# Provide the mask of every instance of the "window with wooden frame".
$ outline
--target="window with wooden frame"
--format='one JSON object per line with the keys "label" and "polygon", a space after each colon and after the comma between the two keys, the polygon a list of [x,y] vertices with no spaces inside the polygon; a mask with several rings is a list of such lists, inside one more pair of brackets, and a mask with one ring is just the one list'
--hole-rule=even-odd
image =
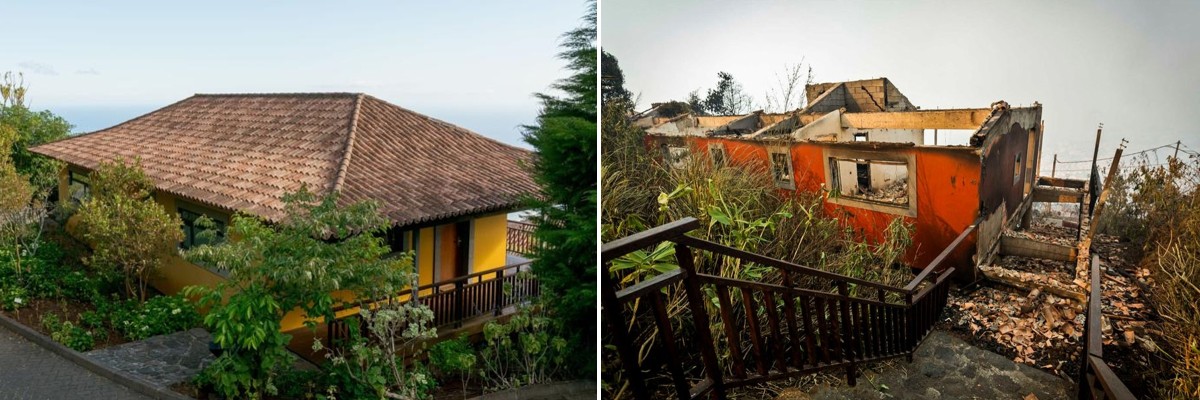
{"label": "window with wooden frame", "polygon": [[795,185],[793,178],[793,168],[790,154],[786,148],[769,149],[769,155],[773,179],[777,187],[781,188],[795,190]]}
{"label": "window with wooden frame", "polygon": [[90,181],[88,175],[86,174],[73,171],[68,171],[68,194],[71,201],[76,204],[80,204],[84,200],[90,196]]}
{"label": "window with wooden frame", "polygon": [[836,204],[907,216],[916,216],[915,169],[915,160],[910,154],[833,148],[825,149],[825,164],[826,180],[830,194],[828,201]]}
{"label": "window with wooden frame", "polygon": [[726,166],[726,155],[724,145],[720,143],[711,143],[708,145],[709,151],[709,157],[711,162],[714,167],[722,167]]}
{"label": "window with wooden frame", "polygon": [[[222,217],[184,206],[177,207],[182,223],[183,239],[179,247],[186,249],[205,244],[213,244],[221,242],[225,237],[227,221]],[[203,226],[196,221],[202,216],[206,217],[213,223],[209,226]],[[212,236],[201,234],[207,230],[211,230],[213,234]]]}

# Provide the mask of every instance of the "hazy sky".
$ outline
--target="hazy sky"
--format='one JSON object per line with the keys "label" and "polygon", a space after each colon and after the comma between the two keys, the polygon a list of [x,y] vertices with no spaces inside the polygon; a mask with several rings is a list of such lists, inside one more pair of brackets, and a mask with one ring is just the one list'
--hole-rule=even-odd
{"label": "hazy sky", "polygon": [[[1053,152],[1063,159],[1090,158],[1097,124],[1105,123],[1101,154],[1111,155],[1121,136],[1129,140],[1129,152],[1183,139],[1184,144],[1200,151],[1200,125],[1196,116],[1200,103],[1200,2],[1071,2],[1018,1],[956,2],[803,2],[659,1],[603,0],[601,6],[601,31],[603,48],[617,57],[625,74],[627,88],[640,95],[642,109],[652,102],[682,98],[694,89],[713,87],[719,70],[730,72],[760,104],[786,63],[811,62],[817,82],[887,77],[915,104],[924,109],[986,107],[998,99],[1017,106],[1041,102],[1046,126],[1043,164],[1048,171]],[[1087,168],[1087,164],[1077,164],[1066,168]]]}
{"label": "hazy sky", "polygon": [[197,93],[250,92],[362,92],[514,144],[521,144],[518,125],[534,122],[539,106],[532,93],[546,90],[553,80],[567,75],[563,62],[555,58],[562,33],[579,26],[585,8],[582,0],[502,2],[357,1],[353,2],[310,1],[284,2],[212,1],[195,2],[121,1],[80,1],[52,2],[7,2],[2,11],[6,34],[0,36],[0,71],[25,71],[32,108],[53,110],[77,125],[77,132],[101,129]]}

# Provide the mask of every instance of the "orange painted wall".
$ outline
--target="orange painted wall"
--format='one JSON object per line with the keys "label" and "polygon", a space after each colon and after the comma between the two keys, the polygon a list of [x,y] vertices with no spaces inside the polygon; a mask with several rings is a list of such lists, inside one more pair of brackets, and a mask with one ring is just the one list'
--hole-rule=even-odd
{"label": "orange painted wall", "polygon": [[[914,225],[913,247],[909,250],[905,261],[917,268],[924,268],[965,229],[976,220],[979,210],[979,188],[981,172],[979,155],[960,149],[915,146],[887,151],[915,155],[916,191],[916,217],[901,216],[885,212],[826,202],[825,207],[828,214],[855,228],[869,243],[879,243],[888,224],[895,218],[903,218]],[[794,186],[801,191],[819,191],[826,182],[824,168],[823,151],[827,147],[847,145],[806,142],[766,142],[731,138],[689,137],[687,141],[693,152],[707,152],[710,143],[719,143],[724,146],[727,159],[734,164],[768,166],[768,148],[787,147],[792,157]],[[948,261],[969,262],[974,239],[969,237],[967,242]]]}

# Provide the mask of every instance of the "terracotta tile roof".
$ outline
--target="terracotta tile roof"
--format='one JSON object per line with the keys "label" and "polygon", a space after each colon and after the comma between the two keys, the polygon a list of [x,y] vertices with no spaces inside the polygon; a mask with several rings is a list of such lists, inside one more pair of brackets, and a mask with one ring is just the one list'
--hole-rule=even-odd
{"label": "terracotta tile roof", "polygon": [[89,169],[116,157],[141,157],[142,165],[158,189],[207,205],[246,212],[276,221],[283,216],[282,196],[305,185],[318,194],[339,191],[343,203],[373,198],[381,203],[381,211],[398,225],[408,225],[473,214],[514,209],[522,195],[537,192],[537,186],[520,164],[532,153],[487,138],[445,122],[394,105],[367,95],[350,93],[323,93],[319,94],[199,94],[110,128],[34,147],[32,151]]}

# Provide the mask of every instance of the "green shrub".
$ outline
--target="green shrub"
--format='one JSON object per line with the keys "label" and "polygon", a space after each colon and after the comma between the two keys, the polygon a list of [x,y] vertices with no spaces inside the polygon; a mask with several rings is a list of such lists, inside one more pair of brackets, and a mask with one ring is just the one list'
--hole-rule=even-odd
{"label": "green shrub", "polygon": [[349,323],[349,337],[338,346],[341,350],[331,349],[325,382],[328,387],[335,388],[339,396],[347,398],[382,398],[393,383],[387,370],[384,359],[384,352],[378,346],[370,346],[366,338],[362,336],[357,323]]}
{"label": "green shrub", "polygon": [[[190,261],[215,265],[229,272],[230,278],[214,287],[188,286],[183,293],[199,298],[199,305],[208,309],[203,323],[212,335],[212,340],[226,351],[204,371],[202,382],[229,399],[278,395],[275,380],[279,374],[291,367],[292,359],[286,347],[291,337],[279,333],[280,322],[286,314],[298,308],[307,316],[304,322],[307,328],[314,330],[320,325],[320,318],[334,318],[335,308],[343,302],[332,294],[340,290],[353,292],[361,299],[379,298],[411,285],[409,274],[412,270],[411,257],[383,257],[391,251],[378,233],[390,225],[387,219],[378,213],[376,202],[363,202],[341,206],[336,195],[320,197],[304,189],[284,196],[288,215],[278,223],[269,224],[258,218],[239,214],[232,218],[227,235],[241,240],[194,247],[184,254]],[[378,379],[373,376],[368,380],[377,385]]]}
{"label": "green shrub", "polygon": [[62,323],[57,315],[53,313],[47,313],[42,315],[40,322],[41,326],[49,332],[54,332],[59,330],[62,325]]}
{"label": "green shrub", "polygon": [[50,337],[56,342],[60,343],[76,351],[83,352],[90,350],[94,347],[96,339],[91,331],[76,325],[69,321],[61,321],[58,315],[51,313],[42,315],[40,323],[50,334]]}
{"label": "green shrub", "polygon": [[465,335],[452,340],[440,342],[429,349],[429,364],[440,374],[442,379],[447,379],[451,376],[456,375],[460,376],[465,398],[466,394],[467,383],[475,371],[477,363],[477,356],[475,350]]}
{"label": "green shrub", "polygon": [[131,341],[140,340],[153,336],[177,332],[199,326],[201,321],[198,311],[192,303],[180,295],[174,296],[162,296],[154,297],[139,305],[131,299],[125,306],[114,310],[110,316],[109,320],[114,329],[121,333],[126,339]]}
{"label": "green shrub", "polygon": [[80,313],[80,325],[90,329],[107,328],[105,315],[102,315],[96,311],[91,310]]}
{"label": "green shrub", "polygon": [[23,261],[23,266],[27,269],[24,273],[16,277],[16,281],[25,288],[30,296],[36,298],[58,298],[61,291],[59,283],[60,278],[66,274],[66,270],[56,262],[37,258],[31,258]]}
{"label": "green shrub", "polygon": [[92,298],[94,296],[99,294],[98,282],[80,271],[73,271],[62,276],[60,282],[60,295],[66,298],[83,300]]}
{"label": "green shrub", "polygon": [[320,397],[323,387],[323,375],[321,371],[301,370],[288,370],[279,374],[275,381],[276,385],[279,389],[279,397],[288,399],[312,399]]}
{"label": "green shrub", "polygon": [[476,355],[475,351],[465,336],[461,336],[455,339],[443,341],[438,343],[430,348],[429,353],[429,358],[430,364],[437,372],[445,374],[458,374],[469,375],[476,365]]}
{"label": "green shrub", "polygon": [[569,355],[567,343],[561,336],[552,331],[552,320],[538,306],[523,309],[513,315],[507,323],[489,322],[484,326],[483,332],[485,341],[482,346],[481,361],[481,374],[491,390],[504,390],[534,384],[549,382],[561,374]]}
{"label": "green shrub", "polygon": [[30,299],[25,289],[17,286],[0,286],[0,309],[11,311],[21,308],[27,305]]}
{"label": "green shrub", "polygon": [[84,352],[91,350],[95,344],[95,339],[92,332],[77,326],[68,321],[63,323],[61,329],[51,335],[52,339],[67,346],[75,351]]}

